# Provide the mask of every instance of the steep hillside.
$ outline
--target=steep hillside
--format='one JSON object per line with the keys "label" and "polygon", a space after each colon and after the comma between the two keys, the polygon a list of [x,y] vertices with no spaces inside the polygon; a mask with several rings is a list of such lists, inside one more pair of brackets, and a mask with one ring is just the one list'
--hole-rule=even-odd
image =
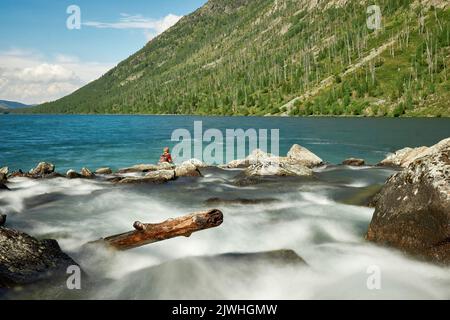
{"label": "steep hillside", "polygon": [[124,113],[254,115],[278,114],[303,115],[356,115],[385,116],[420,115],[450,116],[450,73],[450,9],[446,0],[421,1],[415,0],[378,0],[383,19],[381,30],[369,30],[366,23],[368,2],[357,0],[334,0],[330,1],[308,0],[210,0],[206,5],[182,19],[173,27],[147,44],[144,48],[95,81],[63,99],[33,108],[30,112],[55,113]]}

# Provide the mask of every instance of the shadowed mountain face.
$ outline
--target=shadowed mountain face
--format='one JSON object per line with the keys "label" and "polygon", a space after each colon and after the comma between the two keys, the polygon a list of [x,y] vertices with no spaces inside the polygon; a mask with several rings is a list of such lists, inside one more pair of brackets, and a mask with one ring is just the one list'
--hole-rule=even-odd
{"label": "shadowed mountain face", "polygon": [[201,8],[183,18],[174,26],[100,78],[65,98],[33,108],[30,112],[61,113],[125,113],[251,115],[282,114],[299,115],[358,115],[381,116],[422,115],[450,116],[450,111],[446,102],[450,99],[449,92],[450,9],[447,1],[378,0],[381,16],[381,29],[375,31],[367,21],[375,21],[376,10],[368,12],[369,2],[365,1],[219,0],[211,0]]}
{"label": "shadowed mountain face", "polygon": [[25,108],[30,106],[19,102],[17,102],[4,100],[0,100],[0,109],[12,109]]}

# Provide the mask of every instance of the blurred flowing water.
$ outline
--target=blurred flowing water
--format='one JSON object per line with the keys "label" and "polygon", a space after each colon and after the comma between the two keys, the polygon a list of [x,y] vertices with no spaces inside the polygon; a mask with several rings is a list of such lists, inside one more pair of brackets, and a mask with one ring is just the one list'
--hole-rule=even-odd
{"label": "blurred flowing water", "polygon": [[[13,292],[8,298],[59,299],[216,299],[401,299],[450,299],[450,269],[414,260],[394,250],[376,246],[363,240],[374,210],[363,206],[369,196],[394,172],[390,169],[373,167],[352,168],[330,164],[326,167],[317,169],[313,178],[285,178],[246,187],[238,187],[232,182],[240,170],[203,169],[204,178],[182,178],[164,185],[144,185],[120,186],[96,180],[73,180],[59,179],[45,180],[13,179],[9,185],[12,191],[0,193],[0,210],[8,215],[8,227],[19,229],[39,238],[52,238],[84,268],[83,289],[75,292],[59,287],[41,285],[37,288]],[[0,165],[27,169],[42,160],[53,162],[60,171],[70,168],[110,166],[114,168],[157,161],[162,146],[171,145],[170,134],[176,128],[191,128],[194,120],[203,120],[205,128],[280,128],[280,152],[285,153],[294,142],[308,148],[330,163],[337,163],[350,156],[362,157],[374,164],[387,153],[406,146],[430,145],[450,135],[450,122],[445,119],[360,119],[222,118],[121,116],[0,116]],[[131,230],[133,221],[154,222],[216,206],[224,212],[224,224],[217,228],[196,233],[189,238],[177,238],[126,252],[115,253],[101,250],[87,252],[83,247],[86,242],[106,236]],[[291,248],[304,259],[308,265],[257,261],[252,263],[228,263],[214,259],[217,254],[258,252]],[[369,290],[367,283],[373,265],[381,271],[381,289]],[[206,202],[210,198],[232,199],[266,199],[264,202],[246,205],[231,202],[212,204]]]}

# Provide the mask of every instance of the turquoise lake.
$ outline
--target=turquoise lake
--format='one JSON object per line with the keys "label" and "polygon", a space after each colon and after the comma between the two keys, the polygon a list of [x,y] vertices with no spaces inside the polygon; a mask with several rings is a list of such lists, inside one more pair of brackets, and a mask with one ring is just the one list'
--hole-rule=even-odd
{"label": "turquoise lake", "polygon": [[173,129],[184,128],[193,133],[194,121],[202,121],[204,130],[215,128],[220,130],[225,134],[225,129],[280,129],[280,155],[286,154],[292,144],[297,143],[311,150],[327,162],[336,164],[349,157],[360,157],[373,164],[383,159],[386,154],[407,146],[411,147],[434,144],[444,138],[450,137],[450,119],[381,119],[359,118],[290,118],[268,117],[207,117],[185,116],[125,116],[61,115],[0,115],[0,166],[8,166],[14,170],[19,169],[28,170],[41,161],[53,162],[60,172],[71,168],[78,170],[85,166],[93,169],[104,166],[115,168],[123,167],[139,163],[150,163],[158,161],[163,146],[173,147],[176,143],[170,140]]}

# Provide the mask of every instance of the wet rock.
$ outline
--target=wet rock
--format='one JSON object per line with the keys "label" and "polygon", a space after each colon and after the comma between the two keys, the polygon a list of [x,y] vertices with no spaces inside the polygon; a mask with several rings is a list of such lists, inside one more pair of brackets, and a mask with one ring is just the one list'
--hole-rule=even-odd
{"label": "wet rock", "polygon": [[249,205],[268,204],[278,202],[280,200],[273,198],[251,199],[240,198],[234,199],[211,198],[210,198],[205,201],[205,205],[211,206],[224,205]]}
{"label": "wet rock", "polygon": [[129,184],[152,183],[163,183],[167,182],[176,178],[174,170],[159,170],[157,171],[153,171],[146,174],[145,176],[141,177],[126,177],[122,179],[117,183],[121,184]]}
{"label": "wet rock", "polygon": [[435,145],[431,147],[406,148],[396,151],[395,153],[388,156],[382,161],[377,165],[382,166],[394,166],[406,168],[413,162],[418,159],[425,156],[433,154],[442,150],[450,146],[450,137],[441,141]]}
{"label": "wet rock", "polygon": [[52,281],[65,283],[67,275],[67,267],[78,264],[62,251],[55,240],[44,240],[40,241],[22,232],[2,227],[0,227],[0,287],[8,288],[30,284],[42,281]]}
{"label": "wet rock", "polygon": [[28,173],[32,176],[36,176],[35,177],[39,176],[41,177],[52,174],[55,170],[55,166],[53,164],[45,162],[41,162],[36,166],[37,167],[33,169]]}
{"label": "wet rock", "polygon": [[4,167],[0,168],[0,175],[3,174],[7,176],[9,173],[9,168],[7,167]]}
{"label": "wet rock", "polygon": [[0,215],[0,227],[5,225],[6,221],[7,215],[1,214]]}
{"label": "wet rock", "polygon": [[364,159],[350,158],[345,160],[341,163],[344,165],[351,166],[363,166],[365,165],[365,161]]}
{"label": "wet rock", "polygon": [[287,155],[287,159],[289,163],[294,164],[298,164],[311,168],[319,166],[323,164],[323,160],[313,153],[307,149],[297,144],[296,144],[291,147],[291,148]]}
{"label": "wet rock", "polygon": [[90,179],[95,178],[95,174],[91,172],[88,168],[82,168],[80,172],[83,177],[86,178]]}
{"label": "wet rock", "polygon": [[3,184],[5,183],[0,183],[0,191],[4,190],[9,191],[10,189],[6,186],[8,185]]}
{"label": "wet rock", "polygon": [[9,178],[24,177],[24,175],[25,175],[21,169],[18,169],[20,170],[14,172],[10,174]]}
{"label": "wet rock", "polygon": [[397,248],[406,253],[440,263],[450,264],[450,144],[446,147],[434,148],[432,153],[418,158],[405,169],[389,178],[382,190],[374,199],[375,212],[369,227],[366,238],[371,241],[381,244]]}
{"label": "wet rock", "polygon": [[95,171],[95,174],[104,175],[108,175],[113,173],[111,169],[107,167],[103,168],[100,168]]}
{"label": "wet rock", "polygon": [[76,179],[84,177],[82,175],[78,173],[74,170],[73,171],[72,169],[67,171],[66,176],[69,179]]}
{"label": "wet rock", "polygon": [[175,173],[176,177],[201,177],[202,175],[198,168],[193,164],[189,162],[185,162],[181,165],[176,167],[175,169]]}

